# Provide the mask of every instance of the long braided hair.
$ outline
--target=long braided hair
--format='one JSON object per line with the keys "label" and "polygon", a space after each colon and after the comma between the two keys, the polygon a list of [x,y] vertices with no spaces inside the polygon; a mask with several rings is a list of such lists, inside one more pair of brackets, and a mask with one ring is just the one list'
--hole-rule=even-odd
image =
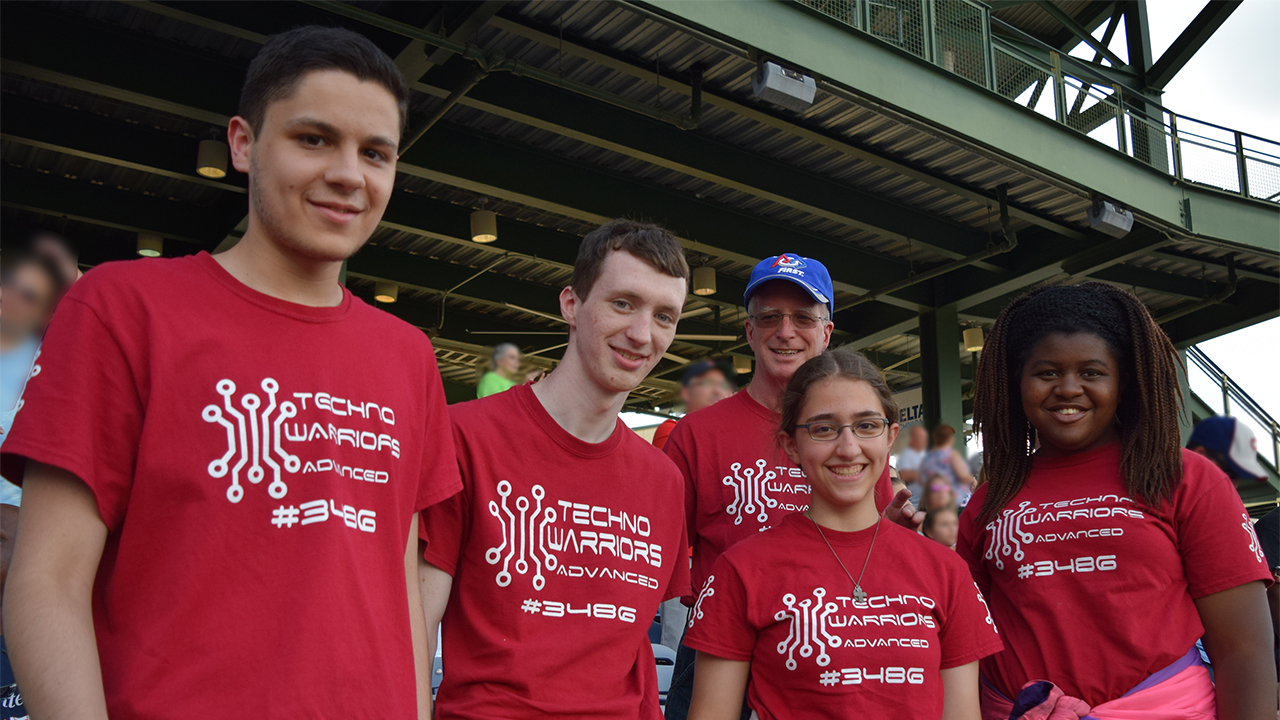
{"label": "long braided hair", "polygon": [[1077,285],[1043,287],[1020,296],[1001,311],[985,344],[977,372],[974,405],[974,429],[981,434],[984,453],[983,476],[988,487],[978,522],[989,522],[1022,490],[1032,467],[1032,454],[1037,444],[1036,432],[1024,412],[1020,389],[1023,367],[1034,345],[1050,333],[1089,333],[1105,340],[1120,365],[1124,385],[1116,415],[1122,446],[1121,469],[1127,492],[1156,508],[1171,498],[1182,478],[1179,420],[1182,398],[1177,374],[1180,363],[1175,348],[1136,295],[1103,283],[1089,282]]}

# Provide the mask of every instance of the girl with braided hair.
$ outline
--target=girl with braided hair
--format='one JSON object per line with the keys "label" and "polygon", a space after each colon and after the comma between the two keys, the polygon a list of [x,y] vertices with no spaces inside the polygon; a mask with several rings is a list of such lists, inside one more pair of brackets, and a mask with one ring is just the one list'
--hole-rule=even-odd
{"label": "girl with braided hair", "polygon": [[[1270,581],[1256,535],[1232,484],[1214,464],[1180,448],[1178,362],[1173,346],[1136,296],[1102,283],[1040,288],[1013,301],[997,318],[978,367],[974,417],[985,450],[984,480],[961,517],[958,548],[987,599],[1006,648],[981,662],[983,719],[1009,718],[1014,708],[1041,708],[1024,717],[1116,719],[1213,718],[1232,720],[1274,718],[1276,710],[1265,582]],[[1194,645],[1202,635],[1215,667],[1216,691]]]}

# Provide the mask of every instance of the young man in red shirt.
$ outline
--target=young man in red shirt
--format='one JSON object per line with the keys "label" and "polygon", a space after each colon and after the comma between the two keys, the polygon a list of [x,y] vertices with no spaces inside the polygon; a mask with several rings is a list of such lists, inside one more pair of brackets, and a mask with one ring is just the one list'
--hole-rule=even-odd
{"label": "young man in red shirt", "polygon": [[589,233],[581,243],[571,284],[560,292],[561,313],[570,327],[569,342],[560,365],[541,381],[450,408],[464,491],[423,513],[422,527],[428,540],[421,572],[427,628],[443,621],[444,676],[436,700],[436,718],[505,718],[581,717],[655,720],[661,717],[655,662],[647,632],[660,602],[688,591],[688,568],[682,507],[683,479],[662,453],[627,428],[618,415],[627,396],[651,371],[671,343],[686,292],[688,268],[679,244],[668,231],[653,225],[616,219]]}
{"label": "young man in red shirt", "polygon": [[[684,604],[690,607],[718,557],[735,543],[778,524],[787,514],[808,510],[810,489],[803,472],[777,448],[776,435],[784,390],[798,368],[827,349],[833,328],[834,292],[828,270],[816,260],[786,253],[763,260],[754,268],[743,297],[749,314],[744,330],[756,360],[756,372],[746,390],[703,410],[685,416],[672,432],[664,449],[686,479],[686,527],[693,549],[692,588],[683,595]],[[694,652],[682,644],[678,651],[665,717],[685,720],[693,690]],[[895,499],[886,470],[875,486],[876,505],[894,521],[915,528],[925,517],[906,502],[911,493],[903,489]],[[743,719],[750,714],[744,705]]]}
{"label": "young man in red shirt", "polygon": [[54,718],[142,717],[405,718],[429,710],[427,658],[416,572],[416,513],[460,489],[441,383],[430,343],[420,331],[355,299],[338,281],[341,263],[367,241],[383,214],[392,186],[408,91],[395,65],[367,39],[346,30],[304,27],[270,38],[250,66],[239,110],[227,129],[235,168],[250,175],[248,230],[227,253],[106,264],[88,273],[63,300],[52,322],[27,400],[3,449],[5,477],[23,479],[25,495],[4,612],[12,660],[32,715]]}

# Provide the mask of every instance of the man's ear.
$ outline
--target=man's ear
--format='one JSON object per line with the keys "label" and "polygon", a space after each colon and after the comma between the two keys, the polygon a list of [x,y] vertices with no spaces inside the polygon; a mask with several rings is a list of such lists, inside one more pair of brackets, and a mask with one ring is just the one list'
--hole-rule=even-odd
{"label": "man's ear", "polygon": [[581,307],[582,301],[577,295],[571,286],[567,286],[560,291],[559,300],[562,317],[572,330],[576,329],[577,322],[576,317],[577,310]]}
{"label": "man's ear", "polygon": [[250,168],[251,147],[254,139],[252,129],[246,119],[237,115],[230,120],[227,131],[227,138],[233,167],[239,172],[248,175]]}

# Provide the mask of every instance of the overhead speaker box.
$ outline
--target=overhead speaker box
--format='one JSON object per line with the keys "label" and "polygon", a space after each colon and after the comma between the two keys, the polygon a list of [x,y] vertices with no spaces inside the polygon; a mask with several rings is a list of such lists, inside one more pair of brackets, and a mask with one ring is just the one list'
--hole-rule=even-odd
{"label": "overhead speaker box", "polygon": [[1134,220],[1133,214],[1128,210],[1109,201],[1096,197],[1086,212],[1091,228],[1117,238],[1123,238],[1131,231]]}
{"label": "overhead speaker box", "polygon": [[762,60],[757,71],[753,76],[753,93],[756,98],[778,105],[797,112],[802,112],[812,105],[816,92],[816,83],[814,78],[792,69],[784,67],[772,61]]}

